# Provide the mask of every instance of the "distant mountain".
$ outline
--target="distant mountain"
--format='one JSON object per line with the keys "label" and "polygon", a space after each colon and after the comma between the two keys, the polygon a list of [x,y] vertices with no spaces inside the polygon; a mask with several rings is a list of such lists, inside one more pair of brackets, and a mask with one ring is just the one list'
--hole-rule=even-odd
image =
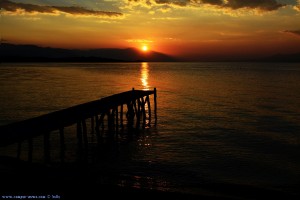
{"label": "distant mountain", "polygon": [[[2,43],[0,46],[0,62],[134,62],[139,61],[152,62],[168,62],[179,61],[178,59],[162,53],[152,51],[146,52],[141,52],[140,50],[133,48],[120,49],[114,48],[105,48],[85,50],[44,47],[33,45],[18,45],[6,43]],[[203,57],[199,56],[187,61],[223,62],[236,62],[234,61],[243,62],[300,62],[300,53],[296,53],[294,54],[279,54],[263,57],[247,56],[243,57],[237,56],[239,57],[230,56],[212,55],[208,57]],[[181,61],[185,60],[183,57]]]}
{"label": "distant mountain", "polygon": [[151,51],[145,53],[133,48],[120,49],[112,48],[94,49],[88,50],[68,49],[45,47],[41,47],[34,45],[18,45],[6,43],[2,43],[0,46],[0,52],[1,58],[0,62],[44,62],[42,61],[49,62],[53,61],[64,62],[81,62],[79,61],[88,62],[132,62],[136,61],[159,62],[165,62],[174,61],[176,60],[172,57],[162,53]]}
{"label": "distant mountain", "polygon": [[267,62],[300,62],[300,53],[296,53],[294,54],[278,54],[266,57],[261,58],[254,61]]}

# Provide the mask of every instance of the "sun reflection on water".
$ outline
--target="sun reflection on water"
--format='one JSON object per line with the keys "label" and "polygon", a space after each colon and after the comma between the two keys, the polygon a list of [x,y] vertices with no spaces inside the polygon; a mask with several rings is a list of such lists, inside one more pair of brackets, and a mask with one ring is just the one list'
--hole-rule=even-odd
{"label": "sun reflection on water", "polygon": [[143,88],[143,89],[148,90],[149,90],[148,78],[149,76],[149,66],[147,62],[143,62],[142,64],[141,62],[141,71],[140,69],[141,74],[141,78],[140,78]]}

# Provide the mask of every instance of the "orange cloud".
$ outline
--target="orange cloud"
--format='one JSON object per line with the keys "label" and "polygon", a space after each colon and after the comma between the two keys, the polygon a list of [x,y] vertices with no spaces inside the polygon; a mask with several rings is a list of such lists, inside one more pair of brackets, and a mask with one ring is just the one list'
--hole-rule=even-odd
{"label": "orange cloud", "polygon": [[124,15],[122,13],[114,12],[100,11],[90,10],[82,7],[70,6],[72,7],[54,6],[45,6],[30,4],[22,3],[18,3],[12,2],[8,0],[1,0],[0,5],[1,8],[9,12],[12,12],[17,13],[21,10],[25,12],[32,13],[46,13],[53,14],[59,12],[65,13],[73,15],[95,16],[102,17],[100,16],[111,17],[116,17]]}

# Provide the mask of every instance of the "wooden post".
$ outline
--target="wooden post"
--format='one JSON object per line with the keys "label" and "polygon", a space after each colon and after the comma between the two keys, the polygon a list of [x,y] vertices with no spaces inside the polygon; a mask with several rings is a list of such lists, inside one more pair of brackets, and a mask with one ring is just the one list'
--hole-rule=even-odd
{"label": "wooden post", "polygon": [[97,140],[98,146],[100,143],[100,119],[98,119],[98,115],[95,115],[95,119],[96,123],[95,129]]}
{"label": "wooden post", "polygon": [[100,121],[99,119],[102,130],[102,134],[103,132],[105,127],[104,120],[106,114],[107,116],[107,121],[108,119],[108,114],[104,112],[103,112],[100,117]]}
{"label": "wooden post", "polygon": [[134,113],[133,104],[134,103],[131,102],[127,103],[127,114],[126,112],[127,124],[130,128],[131,127],[133,126],[134,117]]}
{"label": "wooden post", "polygon": [[77,137],[78,147],[81,154],[82,148],[82,127],[81,122],[77,122]]}
{"label": "wooden post", "polygon": [[123,129],[123,104],[121,104],[120,113],[120,121],[121,129]]}
{"label": "wooden post", "polygon": [[[102,133],[104,130],[104,120],[106,113],[105,112],[101,114],[99,121],[99,126],[102,126]],[[102,136],[102,135],[101,134],[101,136]]]}
{"label": "wooden post", "polygon": [[134,116],[136,116],[136,120],[138,121],[138,112],[136,103],[135,92],[133,87],[132,90],[132,97],[131,98],[133,111],[132,115],[133,113],[132,120],[133,118],[132,123],[134,123]]}
{"label": "wooden post", "polygon": [[84,120],[82,120],[82,127],[83,133],[82,131],[83,135],[83,139],[84,147],[87,151],[88,147],[88,143],[87,130],[86,121]]}
{"label": "wooden post", "polygon": [[50,134],[51,133],[48,132],[44,133],[44,159],[45,163],[49,163],[50,161]]}
{"label": "wooden post", "polygon": [[139,103],[137,103],[138,105],[137,106],[136,113],[137,119],[136,124],[136,128],[139,128],[140,126],[140,117],[141,113],[140,112],[141,108],[140,110],[141,104],[141,103],[139,98],[135,100]]}
{"label": "wooden post", "polygon": [[144,97],[142,97],[141,100],[141,110],[143,117],[143,128],[145,128],[146,124],[146,119],[145,104]]}
{"label": "wooden post", "polygon": [[113,122],[113,118],[112,114],[113,116],[113,111],[112,111],[109,109],[107,113],[108,119],[107,123],[108,127],[108,131],[110,135],[111,133],[113,129],[112,130]]}
{"label": "wooden post", "polygon": [[118,137],[118,127],[119,129],[118,125],[119,126],[118,122],[119,124],[118,119],[118,115],[119,117],[118,112],[118,105],[115,109],[116,114],[115,112],[116,122],[115,126],[116,130],[115,128],[116,132],[116,137]]}
{"label": "wooden post", "polygon": [[132,100],[133,104],[132,102],[133,108],[133,119],[134,121],[134,117],[135,115],[137,120],[138,119],[138,115],[136,103],[136,99],[134,99]]}
{"label": "wooden post", "polygon": [[148,117],[149,123],[150,126],[151,124],[151,110],[150,99],[149,94],[146,98],[146,100],[148,107],[148,116],[149,118]]}
{"label": "wooden post", "polygon": [[60,141],[60,158],[62,163],[64,163],[65,155],[65,144],[64,139],[65,141],[64,136],[64,129],[63,127],[59,129]]}

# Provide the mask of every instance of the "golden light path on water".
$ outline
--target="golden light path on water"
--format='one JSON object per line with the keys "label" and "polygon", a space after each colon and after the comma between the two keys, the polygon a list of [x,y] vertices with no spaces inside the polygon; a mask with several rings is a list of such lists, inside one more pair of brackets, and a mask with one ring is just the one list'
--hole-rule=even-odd
{"label": "golden light path on water", "polygon": [[148,80],[149,74],[149,66],[147,62],[143,62],[142,64],[141,62],[141,70],[140,68],[141,77],[140,79],[144,90],[149,90]]}
{"label": "golden light path on water", "polygon": [[[144,90],[150,90],[148,79],[149,79],[149,68],[150,68],[148,63],[146,62],[142,62],[140,66],[140,78],[143,91]],[[150,123],[149,116],[150,118],[149,114],[148,117],[146,120],[146,127],[144,128],[148,128],[150,127]],[[148,104],[145,104],[145,109],[148,114],[148,109],[149,109]],[[143,144],[147,146],[149,144]]]}

